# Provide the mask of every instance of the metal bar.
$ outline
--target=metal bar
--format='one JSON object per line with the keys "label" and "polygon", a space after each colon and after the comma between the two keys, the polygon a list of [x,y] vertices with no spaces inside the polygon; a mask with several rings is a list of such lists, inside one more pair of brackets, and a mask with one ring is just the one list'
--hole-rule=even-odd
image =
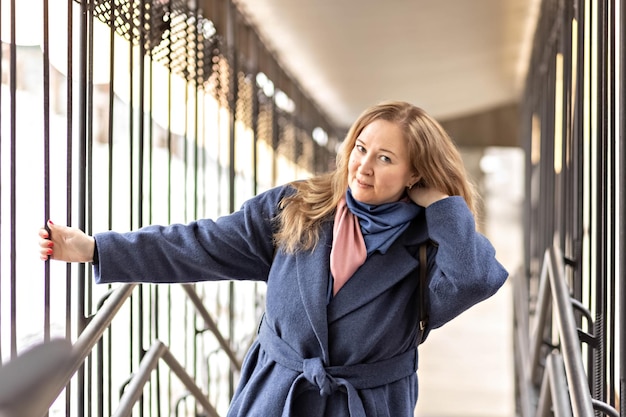
{"label": "metal bar", "polygon": [[206,395],[197,386],[181,365],[167,348],[163,355],[163,359],[195,398],[197,402],[201,404],[211,417],[219,417],[218,413],[208,401]]}
{"label": "metal bar", "polygon": [[126,388],[113,417],[126,417],[131,415],[133,407],[141,397],[143,392],[143,387],[150,378],[151,372],[157,368],[159,359],[163,359],[175,374],[176,374],[196,400],[212,417],[220,417],[215,409],[208,401],[205,395],[171,353],[167,347],[161,342],[156,340],[152,345],[149,351],[145,353],[137,371]]}
{"label": "metal bar", "polygon": [[[616,180],[617,176],[616,165],[617,146],[614,139],[616,135],[616,126],[614,121],[613,123],[607,123],[607,142],[606,156],[611,158],[607,172],[608,192],[607,215],[611,226],[607,225],[606,237],[611,250],[607,252],[607,274],[606,278],[607,284],[607,291],[612,295],[607,297],[607,309],[605,313],[608,323],[608,338],[615,347],[616,333],[616,299],[615,294],[616,288],[616,242],[617,233],[615,226],[618,222],[616,201],[617,195]],[[606,74],[608,78],[607,85],[607,111],[609,115],[617,114],[615,97],[616,91],[614,87],[617,81],[616,76],[616,61],[615,50],[616,32],[615,21],[616,17],[615,0],[609,0],[608,5],[608,10],[605,23],[609,27],[603,32],[607,33],[607,54],[608,70]],[[609,347],[605,364],[607,368],[606,383],[608,400],[611,405],[615,405],[616,381],[617,366],[615,349]]]}
{"label": "metal bar", "polygon": [[607,404],[603,402],[598,400],[592,399],[592,405],[594,409],[595,410],[612,417],[620,417],[619,413],[614,408]]}
{"label": "metal bar", "polygon": [[155,341],[147,352],[142,355],[142,359],[136,372],[126,387],[116,410],[112,415],[114,417],[123,417],[131,415],[133,407],[141,397],[143,392],[143,387],[150,378],[152,371],[157,368],[159,359],[162,357],[167,347],[159,341]]}
{"label": "metal bar", "polygon": [[[78,200],[77,204],[78,228],[85,231],[85,223],[86,210],[85,206],[86,196],[86,180],[85,176],[86,156],[87,118],[87,100],[88,82],[87,50],[88,0],[80,0],[79,45],[79,74],[78,137],[79,142],[78,147]],[[77,307],[77,333],[81,333],[85,327],[86,301],[90,299],[86,290],[87,279],[85,269],[82,265],[78,270]],[[80,362],[77,378],[77,407],[79,416],[83,416],[85,408],[85,370]]]}
{"label": "metal bar", "polygon": [[44,393],[31,393],[32,403],[28,404],[32,411],[32,416],[43,416],[47,411],[63,389],[69,382],[76,371],[81,368],[85,360],[91,351],[113,319],[118,311],[128,298],[137,284],[124,284],[112,293],[111,295],[92,319],[89,324],[80,335],[72,347],[70,357],[66,364],[62,373],[48,383]]}
{"label": "metal bar", "polygon": [[536,403],[536,395],[532,387],[530,370],[527,368],[530,363],[530,352],[529,348],[530,344],[528,318],[529,314],[528,309],[528,292],[525,284],[525,274],[521,270],[512,276],[512,280],[515,288],[514,293],[515,341],[514,345],[515,351],[515,360],[517,377],[518,403],[522,417],[530,417],[533,404]]}
{"label": "metal bar", "polygon": [[544,374],[541,386],[540,396],[535,417],[550,417],[554,416],[561,417],[572,417],[572,411],[564,369],[562,356],[557,352],[553,352],[546,357],[546,371]]}
{"label": "metal bar", "polygon": [[552,296],[555,307],[556,322],[561,340],[561,352],[563,356],[574,416],[579,417],[588,417],[593,415],[593,410],[591,402],[591,396],[582,361],[582,356],[576,330],[576,324],[573,310],[570,300],[569,290],[565,281],[564,270],[560,251],[557,247],[553,246],[546,251],[550,258],[545,260],[549,268],[548,275],[552,289]]}
{"label": "metal bar", "polygon": [[536,412],[533,417],[552,417],[552,402],[550,382],[549,369],[546,369],[546,372],[544,372],[540,388],[540,392]]}
{"label": "metal bar", "polygon": [[10,218],[10,253],[9,257],[10,261],[10,317],[11,322],[10,351],[10,357],[14,359],[17,355],[17,337],[16,333],[17,325],[17,291],[16,287],[17,283],[16,264],[16,162],[16,155],[17,133],[16,129],[17,103],[17,56],[16,33],[16,18],[15,14],[16,0],[11,0],[11,13],[10,17],[11,25],[10,30],[11,34],[10,55],[10,94],[11,98],[10,119]]}
{"label": "metal bar", "polygon": [[620,349],[619,357],[620,369],[619,381],[620,407],[620,414],[622,417],[626,416],[626,331],[624,329],[626,322],[626,255],[624,254],[626,246],[626,204],[626,113],[623,108],[626,107],[626,0],[620,0],[620,52],[619,101],[621,110],[619,113],[619,167],[618,180],[620,184],[618,195],[621,224],[619,230],[618,242],[620,249],[618,262],[620,276],[617,281],[619,282],[619,321],[622,325],[618,336]]}
{"label": "metal bar", "polygon": [[563,417],[572,417],[572,411],[564,368],[563,357],[558,353],[554,352],[546,357],[546,367],[548,371],[550,382],[553,413],[554,416]]}
{"label": "metal bar", "polygon": [[596,175],[597,211],[594,219],[596,228],[595,238],[596,246],[595,255],[597,259],[595,274],[595,309],[594,334],[598,343],[598,348],[594,350],[594,365],[592,373],[592,384],[591,388],[593,399],[607,399],[606,385],[607,371],[607,327],[609,320],[607,316],[608,308],[608,278],[607,263],[609,254],[608,249],[608,206],[609,192],[607,187],[609,182],[607,154],[608,150],[608,123],[604,122],[608,119],[607,107],[608,97],[607,75],[608,61],[608,43],[606,26],[608,18],[607,2],[594,2],[597,9],[597,14],[594,18],[596,35],[598,40],[596,45],[597,51],[597,104],[598,136],[596,140]]}
{"label": "metal bar", "polygon": [[41,416],[40,396],[49,397],[54,395],[53,388],[47,381],[58,379],[65,371],[66,364],[70,359],[71,346],[70,342],[64,339],[53,339],[31,347],[0,368],[0,416],[13,417],[26,417]]}
{"label": "metal bar", "polygon": [[[226,36],[228,53],[231,58],[229,75],[230,91],[228,103],[230,108],[229,129],[230,136],[229,139],[229,213],[235,212],[236,178],[236,131],[236,109],[239,92],[238,73],[239,69],[238,54],[235,46],[237,41],[236,20],[236,8],[232,1],[228,0],[226,7]],[[228,318],[228,329],[229,339],[233,340],[235,336],[235,287],[234,282],[230,281],[228,285],[229,289]],[[235,386],[235,381],[233,373],[229,371],[229,397],[234,396]]]}
{"label": "metal bar", "polygon": [[[66,193],[65,197],[66,203],[66,224],[72,224],[73,214],[73,196],[72,192],[73,182],[73,169],[74,153],[73,149],[74,115],[74,99],[73,101],[74,90],[73,86],[74,80],[73,72],[74,66],[73,58],[74,44],[74,24],[68,24],[67,45],[67,68],[66,75],[67,79],[66,94],[66,155],[65,167],[66,171]],[[66,328],[65,333],[67,341],[72,339],[72,307],[74,303],[73,279],[72,274],[72,265],[67,262],[65,270],[66,301],[65,324]],[[73,394],[68,382],[65,391],[65,403],[66,409],[70,409]],[[67,0],[67,14],[68,22],[73,22],[74,16],[73,8],[75,0]],[[82,318],[82,314],[77,314],[77,316]],[[83,302],[76,300],[76,304]],[[84,294],[81,291],[77,294]]]}
{"label": "metal bar", "polygon": [[238,371],[241,371],[241,364],[235,353],[233,351],[230,346],[221,333],[215,321],[205,307],[201,299],[195,290],[192,284],[181,284],[182,287],[194,305],[197,311],[202,317],[209,330],[214,334],[219,344],[229,358],[233,367]]}
{"label": "metal bar", "polygon": [[[49,5],[48,0],[43,0],[43,41],[42,45],[43,55],[43,112],[44,124],[43,128],[44,144],[44,198],[48,203],[44,205],[44,218],[42,224],[46,223],[50,216],[49,210],[50,190],[50,86],[50,62],[49,39]],[[44,293],[44,341],[50,341],[50,328],[51,324],[50,315],[50,289],[49,262],[45,262]]]}
{"label": "metal bar", "polygon": [[[3,141],[2,139],[3,135],[0,135],[0,173],[3,172],[2,155],[2,151],[3,147],[2,145]],[[2,365],[4,356],[2,346],[3,345],[2,340],[2,331],[0,331],[0,365]],[[0,74],[4,73],[4,68],[2,64],[4,56],[4,52],[3,47],[0,51]],[[2,252],[2,243],[0,238],[0,272],[2,269],[3,261]],[[0,193],[0,222],[2,219],[2,208],[3,206],[2,193]],[[2,285],[0,285],[0,309],[3,309],[2,302]],[[0,111],[0,130],[2,127],[2,122],[5,120],[2,116],[2,112]],[[46,210],[46,206],[50,203],[47,199],[44,202],[44,210]],[[2,33],[2,20],[0,17],[0,33]],[[0,109],[2,108],[2,96],[0,93]],[[3,320],[0,314],[0,329],[2,328],[2,324]],[[48,269],[46,269],[44,278],[49,274]],[[12,102],[11,105],[12,106],[16,103]],[[11,16],[9,16],[10,21],[11,20]],[[1,276],[0,278],[0,284],[1,282]]]}
{"label": "metal bar", "polygon": [[542,354],[541,350],[544,345],[544,333],[548,319],[550,306],[550,299],[549,264],[549,256],[548,251],[546,251],[539,280],[539,284],[537,304],[536,321],[534,324],[534,334],[531,339],[530,351],[531,382],[537,385],[541,384],[541,362]]}

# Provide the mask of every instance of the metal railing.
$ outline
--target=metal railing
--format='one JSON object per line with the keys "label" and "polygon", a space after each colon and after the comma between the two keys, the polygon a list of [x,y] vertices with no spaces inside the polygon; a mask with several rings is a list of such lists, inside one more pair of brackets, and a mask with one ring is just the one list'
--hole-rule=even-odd
{"label": "metal railing", "polygon": [[[2,417],[37,417],[44,416],[60,393],[70,382],[76,372],[85,362],[96,344],[110,325],[116,314],[128,300],[136,284],[125,284],[109,293],[102,305],[73,345],[64,339],[53,340],[33,347],[0,370],[0,411]],[[116,409],[112,416],[119,417],[131,415],[133,408],[143,394],[145,385],[161,359],[165,362],[210,417],[219,417],[218,412],[208,400],[208,394],[201,389],[162,341],[154,340],[150,348],[143,357],[137,370],[125,387]],[[183,284],[186,293],[230,359],[234,368],[239,372],[242,365],[220,331],[192,285]]]}
{"label": "metal railing", "polygon": [[[90,265],[39,261],[32,243],[37,229],[50,218],[92,233],[108,230],[130,231],[148,224],[182,223],[201,218],[215,218],[235,211],[245,199],[275,185],[326,170],[332,163],[338,138],[342,133],[285,72],[230,0],[115,0],[0,0],[2,19],[0,143],[0,246],[0,371],[7,372],[30,357],[25,351],[33,346],[58,352],[58,338],[71,343],[60,371],[50,374],[46,394],[17,402],[18,395],[7,399],[6,412],[38,414],[25,408],[53,404],[49,414],[102,417],[126,412],[133,402],[143,416],[161,415],[168,412],[189,416],[214,409],[223,413],[231,399],[243,356],[255,334],[264,301],[264,285],[234,282],[185,285],[139,285],[115,289],[94,283]],[[311,132],[321,127],[329,137],[327,144],[316,143]]]}
{"label": "metal railing", "polygon": [[[523,277],[521,273],[515,276],[515,316],[517,320],[515,334],[517,381],[521,417],[546,417],[550,416],[565,417],[589,417],[594,415],[594,410],[608,416],[619,417],[619,412],[609,405],[592,397],[589,386],[581,351],[581,338],[582,330],[577,328],[574,311],[581,308],[581,304],[571,297],[565,276],[565,263],[558,247],[554,246],[546,250],[541,270],[536,307],[533,324],[528,328],[528,322],[522,319],[529,317],[527,294],[524,290]],[[591,340],[588,336],[582,340]]]}

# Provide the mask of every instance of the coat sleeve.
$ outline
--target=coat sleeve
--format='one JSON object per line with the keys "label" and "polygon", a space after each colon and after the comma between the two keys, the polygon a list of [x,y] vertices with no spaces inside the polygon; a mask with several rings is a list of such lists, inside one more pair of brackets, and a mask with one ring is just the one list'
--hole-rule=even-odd
{"label": "coat sleeve", "polygon": [[274,220],[278,212],[278,205],[290,187],[277,187],[250,199],[238,211],[215,220],[203,219],[184,224],[174,224],[167,226],[147,226],[135,231],[124,233],[110,231],[94,235],[98,252],[98,263],[94,265],[96,283],[131,282],[156,283],[180,283],[213,280],[267,280],[274,249],[273,240]]}
{"label": "coat sleeve", "polygon": [[495,294],[508,277],[508,273],[495,257],[495,249],[485,236],[476,231],[474,218],[462,197],[453,196],[432,204],[426,210],[426,220],[430,237],[436,244],[435,256],[429,256],[429,328],[438,328],[471,307]]}

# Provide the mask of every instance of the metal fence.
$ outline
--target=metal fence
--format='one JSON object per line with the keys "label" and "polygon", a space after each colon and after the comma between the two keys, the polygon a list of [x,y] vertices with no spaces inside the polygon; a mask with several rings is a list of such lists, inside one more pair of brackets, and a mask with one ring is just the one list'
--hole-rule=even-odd
{"label": "metal fence", "polygon": [[50,415],[127,415],[132,411],[141,415],[205,415],[224,414],[234,390],[242,357],[253,339],[264,304],[264,289],[253,283],[207,283],[187,285],[94,286],[90,265],[38,261],[37,230],[47,219],[81,228],[89,233],[107,230],[130,230],[154,223],[166,224],[232,213],[246,198],[277,184],[326,170],[332,165],[339,134],[277,63],[230,1],[142,0],[0,0],[2,45],[0,115],[0,362],[8,365],[28,354],[30,347],[63,339],[71,345],[61,373],[52,378],[46,393],[21,402],[22,412],[42,409]]}
{"label": "metal fence", "polygon": [[[625,102],[626,35],[624,29],[626,18],[626,2],[617,0],[543,0],[536,33],[524,99],[523,132],[527,157],[526,168],[525,270],[517,277],[521,282],[516,288],[516,348],[519,403],[524,415],[626,415],[624,400],[626,385],[626,269],[624,250],[626,243],[626,213]],[[565,408],[556,395],[553,403],[543,403],[542,381],[547,377],[553,383],[560,373],[566,381],[562,388],[571,390]],[[553,279],[554,303],[541,296],[547,278],[541,278],[547,262],[556,265],[551,269],[561,269],[563,278]],[[563,372],[559,372],[558,358],[580,351],[581,366],[567,366]],[[572,308],[574,320],[564,328],[562,317]],[[544,262],[544,253],[558,249],[551,257]],[[584,373],[585,384],[580,387],[580,372]],[[565,285],[558,290],[560,279]],[[533,340],[538,346],[528,346]],[[581,395],[590,397],[588,403]]]}

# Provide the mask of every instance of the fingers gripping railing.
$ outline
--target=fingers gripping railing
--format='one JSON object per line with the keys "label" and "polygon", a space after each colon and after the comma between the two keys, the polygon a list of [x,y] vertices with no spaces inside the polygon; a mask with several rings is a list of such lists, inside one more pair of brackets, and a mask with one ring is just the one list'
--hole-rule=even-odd
{"label": "fingers gripping railing", "polygon": [[[523,417],[571,416],[576,417],[588,417],[594,415],[594,410],[612,417],[619,417],[619,413],[607,404],[593,399],[591,395],[582,359],[581,344],[574,314],[574,307],[579,307],[571,297],[565,277],[564,264],[562,255],[556,246],[546,250],[539,282],[537,308],[532,338],[525,337],[523,327],[516,332],[517,342],[521,344],[529,343],[531,349],[518,348],[518,383]],[[557,337],[556,345],[546,339],[546,331],[551,323],[555,326]],[[520,293],[516,295],[516,317],[525,313],[520,306]],[[539,395],[535,405],[536,386],[540,386]],[[550,352],[546,354],[546,346]],[[536,406],[536,413],[532,410]]]}

